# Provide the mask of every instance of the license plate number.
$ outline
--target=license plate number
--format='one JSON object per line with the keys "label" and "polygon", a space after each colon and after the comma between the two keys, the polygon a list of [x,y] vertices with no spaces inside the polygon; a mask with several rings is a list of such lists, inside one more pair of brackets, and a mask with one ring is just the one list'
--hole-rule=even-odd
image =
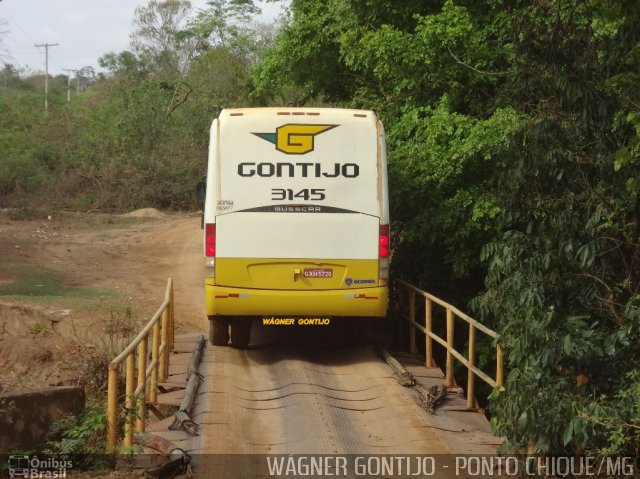
{"label": "license plate number", "polygon": [[329,268],[305,268],[303,274],[305,278],[333,278],[333,270]]}

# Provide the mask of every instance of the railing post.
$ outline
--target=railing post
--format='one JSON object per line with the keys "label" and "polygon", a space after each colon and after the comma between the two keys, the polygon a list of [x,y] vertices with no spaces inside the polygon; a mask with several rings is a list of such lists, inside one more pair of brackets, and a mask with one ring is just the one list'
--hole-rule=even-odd
{"label": "railing post", "polygon": [[131,352],[127,357],[126,362],[126,374],[125,378],[126,386],[126,411],[127,409],[125,424],[125,429],[124,446],[132,446],[133,442],[134,423],[135,393],[135,353]]}
{"label": "railing post", "polygon": [[159,358],[160,336],[160,323],[157,321],[154,325],[152,335],[152,362],[155,364],[151,372],[150,384],[149,399],[150,403],[156,403],[157,399],[159,368]]}
{"label": "railing post", "polygon": [[145,421],[146,409],[145,405],[146,397],[146,378],[147,356],[147,336],[138,344],[138,372],[137,385],[136,389],[139,393],[137,405],[136,432],[145,432]]}
{"label": "railing post", "polygon": [[117,430],[118,420],[117,416],[118,400],[118,393],[119,365],[114,363],[110,363],[108,373],[107,411],[107,453],[111,454],[116,452],[117,436]]}
{"label": "railing post", "polygon": [[415,314],[415,292],[413,289],[409,289],[409,317],[410,321],[409,340],[409,349],[411,354],[416,354],[416,329],[414,324],[416,319]]}
{"label": "railing post", "polygon": [[454,387],[455,382],[454,379],[454,375],[453,356],[451,352],[454,348],[454,317],[453,312],[449,306],[448,306],[446,310],[447,328],[446,335],[447,333],[447,342],[446,365],[446,369],[445,373],[446,379],[446,387]]}
{"label": "railing post", "polygon": [[426,331],[425,338],[425,365],[429,368],[433,366],[433,341],[430,335],[432,331],[432,302],[430,298],[425,297],[425,327]]}
{"label": "railing post", "polygon": [[503,377],[504,373],[503,364],[503,354],[501,346],[497,343],[496,355],[497,359],[496,364],[496,383],[499,388],[503,387],[503,382],[504,378]]}
{"label": "railing post", "polygon": [[162,313],[161,324],[161,344],[164,344],[164,348],[160,358],[160,377],[161,381],[166,380],[169,374],[169,357],[170,351],[169,340],[169,316],[168,305]]}
{"label": "railing post", "polygon": [[475,336],[476,328],[469,322],[469,341],[468,360],[469,366],[468,366],[467,389],[467,409],[475,409],[475,375],[472,369],[475,365]]}
{"label": "railing post", "polygon": [[175,337],[174,338],[175,328],[174,305],[174,290],[173,281],[170,277],[170,291],[169,295],[170,299],[169,304],[169,337],[170,339],[168,349],[168,354],[173,350]]}

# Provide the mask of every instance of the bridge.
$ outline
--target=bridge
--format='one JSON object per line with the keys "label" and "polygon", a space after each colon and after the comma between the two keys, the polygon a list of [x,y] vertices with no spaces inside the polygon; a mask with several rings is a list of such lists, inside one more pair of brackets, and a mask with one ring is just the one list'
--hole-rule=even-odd
{"label": "bridge", "polygon": [[[305,327],[275,326],[255,322],[250,347],[246,350],[209,345],[198,332],[174,336],[174,317],[173,284],[169,279],[163,304],[133,342],[110,365],[109,373],[107,449],[110,454],[136,444],[154,460],[145,466],[167,477],[252,477],[269,476],[269,460],[287,457],[303,458],[310,455],[330,458],[385,457],[457,454],[492,455],[503,440],[492,435],[487,419],[475,398],[476,377],[495,389],[503,389],[502,352],[496,342],[496,333],[446,302],[404,281],[396,282],[397,299],[391,310],[392,321],[380,322],[362,335],[354,346],[347,323],[335,320],[327,326]],[[495,351],[495,374],[480,370],[476,364],[476,332],[486,335]],[[389,329],[389,325],[406,324],[406,347],[390,350],[388,339],[399,332]],[[465,388],[456,385],[454,371],[457,364],[467,369]],[[444,371],[434,362],[434,347],[441,348]],[[456,344],[465,344],[466,354],[456,350]],[[117,426],[123,420],[125,425],[121,432]],[[448,477],[444,470],[438,477]]]}

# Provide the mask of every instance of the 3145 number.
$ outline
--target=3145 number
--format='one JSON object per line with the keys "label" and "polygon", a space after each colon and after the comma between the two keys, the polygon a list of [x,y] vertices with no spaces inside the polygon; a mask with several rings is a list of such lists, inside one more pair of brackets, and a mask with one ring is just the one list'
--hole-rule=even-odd
{"label": "3145 number", "polygon": [[325,189],[303,189],[297,192],[291,189],[272,189],[272,200],[275,201],[288,200],[293,201],[297,199],[306,201],[315,200],[323,200],[326,198]]}

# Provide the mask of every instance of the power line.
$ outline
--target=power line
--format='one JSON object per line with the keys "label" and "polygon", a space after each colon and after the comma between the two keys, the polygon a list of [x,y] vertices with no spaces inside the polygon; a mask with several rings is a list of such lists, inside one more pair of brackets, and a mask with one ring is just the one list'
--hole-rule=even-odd
{"label": "power line", "polygon": [[7,9],[4,5],[0,5],[10,22],[16,26],[29,41],[35,43],[35,40],[12,18]]}
{"label": "power line", "polygon": [[44,102],[45,110],[45,114],[49,113],[48,112],[48,80],[49,72],[48,74],[49,56],[49,47],[58,46],[58,43],[52,44],[46,43],[42,44],[35,44],[36,48],[45,47],[45,98]]}
{"label": "power line", "polygon": [[[16,22],[9,12],[5,5],[0,4],[0,7],[4,12],[10,23],[18,28],[18,29],[26,39],[28,39],[30,43],[36,43],[32,36],[28,34],[26,30],[19,24]],[[51,60],[58,68],[62,69],[61,64],[51,55]],[[13,41],[16,42],[15,38]]]}
{"label": "power line", "polygon": [[62,69],[67,72],[68,72],[68,79],[67,98],[67,102],[70,102],[70,94],[71,72],[76,72],[76,77],[77,89],[77,93],[79,93],[79,76],[77,73],[80,70],[74,69]]}
{"label": "power line", "polygon": [[52,63],[56,65],[59,69],[63,70],[64,68],[62,66],[53,55],[50,55],[50,56]]}

